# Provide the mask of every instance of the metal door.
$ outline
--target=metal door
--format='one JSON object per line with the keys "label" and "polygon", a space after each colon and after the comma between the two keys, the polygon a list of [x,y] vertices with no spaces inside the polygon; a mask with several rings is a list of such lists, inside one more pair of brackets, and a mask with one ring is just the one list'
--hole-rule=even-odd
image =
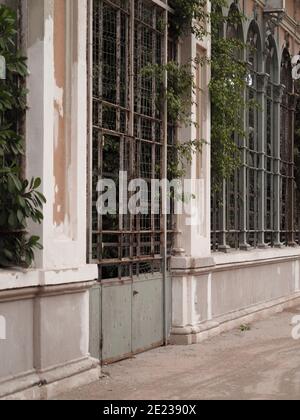
{"label": "metal door", "polygon": [[[128,357],[135,353],[163,344],[166,338],[170,315],[170,294],[169,279],[166,275],[166,250],[172,246],[172,217],[168,221],[168,234],[166,228],[166,216],[151,211],[151,180],[165,178],[168,135],[168,127],[165,108],[158,106],[161,81],[157,75],[145,70],[167,62],[166,41],[166,10],[149,0],[92,0],[90,4],[89,66],[90,70],[89,85],[90,122],[89,127],[90,146],[89,161],[90,180],[89,191],[89,261],[99,265],[99,284],[91,291],[91,354],[107,363]],[[144,179],[148,192],[149,213],[132,214],[120,199],[121,174],[126,174],[125,187],[134,179]],[[114,180],[117,202],[115,212],[99,215],[97,208],[98,195],[96,188],[99,179]]]}

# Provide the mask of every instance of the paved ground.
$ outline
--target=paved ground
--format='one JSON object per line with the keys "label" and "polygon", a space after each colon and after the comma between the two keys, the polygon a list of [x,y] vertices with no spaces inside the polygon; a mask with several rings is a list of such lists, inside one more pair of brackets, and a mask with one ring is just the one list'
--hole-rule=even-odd
{"label": "paved ground", "polygon": [[181,399],[300,399],[300,340],[296,341],[291,337],[292,327],[291,323],[294,316],[300,313],[300,307],[296,307],[264,321],[253,324],[250,331],[235,330],[198,345],[183,347],[172,346],[155,350],[125,361],[103,368],[103,378],[98,382],[60,397],[60,399],[75,400],[125,400],[158,399],[174,400]]}

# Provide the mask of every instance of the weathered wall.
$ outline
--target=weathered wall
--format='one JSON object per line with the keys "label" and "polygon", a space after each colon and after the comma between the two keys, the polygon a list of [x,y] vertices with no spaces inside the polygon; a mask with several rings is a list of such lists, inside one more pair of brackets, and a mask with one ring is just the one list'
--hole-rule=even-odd
{"label": "weathered wall", "polygon": [[200,259],[193,259],[183,269],[184,264],[174,259],[173,264],[173,316],[172,341],[176,343],[187,343],[196,342],[203,337],[203,333],[213,329],[219,332],[227,328],[228,323],[236,320],[235,326],[237,327],[243,323],[242,318],[246,316],[265,314],[265,311],[279,310],[293,302],[298,302],[300,298],[300,250],[258,250],[245,256],[245,253],[235,252],[231,254],[218,255],[214,256],[214,264],[209,266],[204,264]]}
{"label": "weathered wall", "polygon": [[[203,172],[200,162],[195,156],[187,176],[198,179],[200,172],[206,186],[203,190],[201,216],[205,222],[205,228],[201,222],[198,226],[187,226],[184,217],[179,217],[177,241],[177,248],[172,263],[173,268],[172,291],[173,321],[172,338],[173,342],[186,343],[196,341],[203,331],[208,331],[214,326],[220,333],[222,321],[236,319],[239,323],[244,314],[265,313],[264,308],[271,308],[278,303],[285,305],[299,297],[300,259],[300,249],[286,248],[277,250],[273,249],[234,252],[228,256],[220,253],[211,253],[209,236],[210,217],[206,205],[210,206],[211,199],[209,162]],[[277,49],[278,67],[280,69],[283,49],[288,48],[291,55],[298,54],[300,49],[300,39],[299,22],[300,5],[298,0],[286,0],[286,14],[279,26],[274,29],[274,37]],[[265,18],[263,14],[264,1],[238,0],[239,8],[248,17],[243,23],[243,39],[246,40],[251,21],[255,19],[260,27],[262,52],[265,48],[266,32]],[[183,61],[195,55],[197,41],[192,39],[190,44],[183,45]],[[184,130],[180,138],[195,138],[194,131]],[[203,108],[199,107],[197,112],[193,109],[199,120],[204,121],[198,113],[203,113]],[[210,115],[202,124],[204,128],[210,123]],[[203,156],[209,161],[209,153],[206,149]],[[207,41],[203,49],[209,51],[210,45]],[[202,82],[206,90],[209,79],[209,71],[206,83]],[[265,65],[263,61],[260,72],[265,72]],[[229,8],[225,8],[222,12],[227,15]],[[280,84],[279,71],[276,82]],[[234,2],[228,0],[228,7]]]}
{"label": "weathered wall", "polygon": [[37,254],[36,265],[40,268],[68,268],[86,264],[86,187],[87,183],[86,166],[87,140],[87,68],[86,51],[87,29],[87,1],[71,0],[49,0],[41,2],[28,0],[25,10],[27,31],[26,44],[30,75],[28,79],[28,107],[26,131],[27,153],[27,177],[40,176],[42,180],[41,188],[48,201],[44,208],[44,223],[40,226],[32,225],[31,230],[43,239],[44,251]]}
{"label": "weathered wall", "polygon": [[58,392],[61,386],[68,387],[99,379],[99,364],[89,357],[89,289],[98,275],[98,266],[86,264],[86,184],[87,118],[87,66],[86,62],[87,0],[22,0],[23,37],[22,44],[28,59],[29,76],[27,82],[29,91],[26,124],[26,174],[28,178],[40,177],[42,181],[41,189],[47,200],[43,210],[44,220],[42,225],[29,225],[30,233],[40,236],[44,249],[36,253],[35,267],[31,270],[0,271],[0,316],[6,325],[6,338],[0,341],[0,397],[17,398],[46,398]]}

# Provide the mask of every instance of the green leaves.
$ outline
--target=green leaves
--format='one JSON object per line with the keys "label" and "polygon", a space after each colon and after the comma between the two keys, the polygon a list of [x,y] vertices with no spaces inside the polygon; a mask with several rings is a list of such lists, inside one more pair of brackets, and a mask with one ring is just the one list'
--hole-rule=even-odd
{"label": "green leaves", "polygon": [[192,31],[197,37],[198,39],[202,39],[207,33],[207,22],[209,18],[209,14],[207,12],[207,0],[171,0],[169,3],[172,8],[174,12],[171,21],[171,28],[172,34],[178,37],[178,38]]}
{"label": "green leaves", "polygon": [[6,233],[2,233],[0,236],[0,266],[8,268],[13,266],[17,266],[26,268],[30,266],[34,259],[34,250],[41,250],[42,246],[39,242],[39,238],[35,236],[29,237],[29,238],[21,232],[13,232],[12,234]]}
{"label": "green leaves", "polygon": [[[212,166],[212,179],[213,189],[219,189],[222,185],[224,179],[228,179],[240,165],[240,153],[236,138],[245,136],[242,114],[246,106],[252,106],[245,103],[245,96],[247,67],[245,63],[237,58],[243,56],[246,45],[237,39],[223,37],[225,24],[236,26],[246,18],[237,10],[227,16],[223,16],[222,9],[228,6],[228,2],[224,0],[211,0],[211,13],[208,13],[207,0],[171,0],[169,3],[175,13],[171,21],[171,34],[180,37],[191,32],[200,40],[209,34],[208,29],[211,25],[210,33],[212,41],[212,57],[209,61],[212,69],[212,77],[210,85],[210,89],[212,108],[212,129],[211,144]],[[193,123],[190,116],[191,100],[190,90],[196,89],[190,70],[173,63],[168,65],[169,85],[167,92],[169,119],[188,125]],[[172,165],[172,172],[182,173],[182,161],[192,154],[194,149],[188,141],[181,150],[176,151]],[[209,62],[206,57],[203,62]],[[202,142],[198,140],[200,147]],[[195,63],[201,65],[204,63]]]}
{"label": "green leaves", "polygon": [[212,185],[214,190],[221,190],[224,179],[229,179],[241,163],[239,146],[237,139],[245,137],[243,122],[243,118],[244,110],[248,105],[245,100],[247,66],[245,62],[239,59],[243,54],[247,46],[240,40],[228,37],[224,38],[221,28],[225,25],[235,25],[242,22],[244,17],[238,12],[223,18],[221,11],[224,5],[224,0],[212,0],[212,11],[211,15],[212,29],[212,57],[211,62],[212,76],[210,84],[212,111],[211,147],[212,165]]}
{"label": "green leaves", "polygon": [[[175,124],[179,123],[187,126],[188,125],[192,124],[191,118],[190,107],[192,98],[191,94],[196,88],[192,71],[193,62],[185,65],[181,65],[174,61],[170,61],[165,65],[149,65],[144,67],[141,74],[146,80],[149,79],[155,80],[159,87],[157,91],[157,106],[159,111],[166,98],[168,107],[168,121]],[[166,72],[168,76],[168,85],[166,90],[163,85],[165,74]]]}
{"label": "green leaves", "polygon": [[7,64],[7,79],[0,82],[0,206],[0,267],[7,267],[16,266],[29,267],[34,259],[34,250],[43,248],[36,236],[30,237],[26,232],[28,220],[41,224],[43,217],[42,209],[46,201],[39,189],[41,185],[41,179],[35,177],[29,181],[23,179],[22,158],[24,154],[24,140],[20,129],[23,117],[27,107],[27,90],[25,86],[24,79],[28,73],[25,59],[16,47],[17,21],[15,13],[5,6],[0,5],[0,55],[4,56]]}

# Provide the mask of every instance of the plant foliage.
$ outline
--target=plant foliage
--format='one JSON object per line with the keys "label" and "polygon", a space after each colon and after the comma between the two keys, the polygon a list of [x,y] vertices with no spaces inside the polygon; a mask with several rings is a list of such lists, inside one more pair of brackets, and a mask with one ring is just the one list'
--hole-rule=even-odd
{"label": "plant foliage", "polygon": [[[247,65],[243,59],[244,52],[247,47],[243,42],[232,37],[224,37],[223,28],[230,25],[237,27],[246,17],[236,9],[234,13],[224,16],[222,12],[223,8],[228,7],[228,2],[224,0],[212,0],[210,13],[208,9],[208,2],[204,0],[173,0],[171,4],[175,13],[172,29],[179,37],[191,32],[200,40],[207,34],[211,34],[212,46],[212,57],[205,62],[210,62],[212,71],[210,90],[212,109],[211,145],[212,167],[212,185],[214,190],[222,189],[223,179],[229,179],[233,173],[240,165],[240,153],[236,140],[237,136],[241,138],[245,136],[242,114],[246,106],[257,106],[246,102],[244,93],[247,86]],[[181,89],[180,94],[172,99],[174,103],[180,102],[184,106],[182,99],[185,95]],[[195,88],[193,84],[186,84],[184,88],[187,93],[191,88]]]}
{"label": "plant foliage", "polygon": [[24,85],[24,81],[27,73],[26,59],[17,48],[17,14],[5,5],[0,5],[0,55],[6,59],[6,80],[0,80],[0,266],[5,267],[17,266],[28,267],[32,264],[34,257],[34,250],[42,248],[38,237],[34,236],[30,237],[26,232],[28,220],[39,223],[43,220],[42,208],[46,198],[38,191],[41,184],[41,179],[24,180],[23,172],[24,139],[22,135],[22,123],[26,110],[26,99],[27,91]]}

